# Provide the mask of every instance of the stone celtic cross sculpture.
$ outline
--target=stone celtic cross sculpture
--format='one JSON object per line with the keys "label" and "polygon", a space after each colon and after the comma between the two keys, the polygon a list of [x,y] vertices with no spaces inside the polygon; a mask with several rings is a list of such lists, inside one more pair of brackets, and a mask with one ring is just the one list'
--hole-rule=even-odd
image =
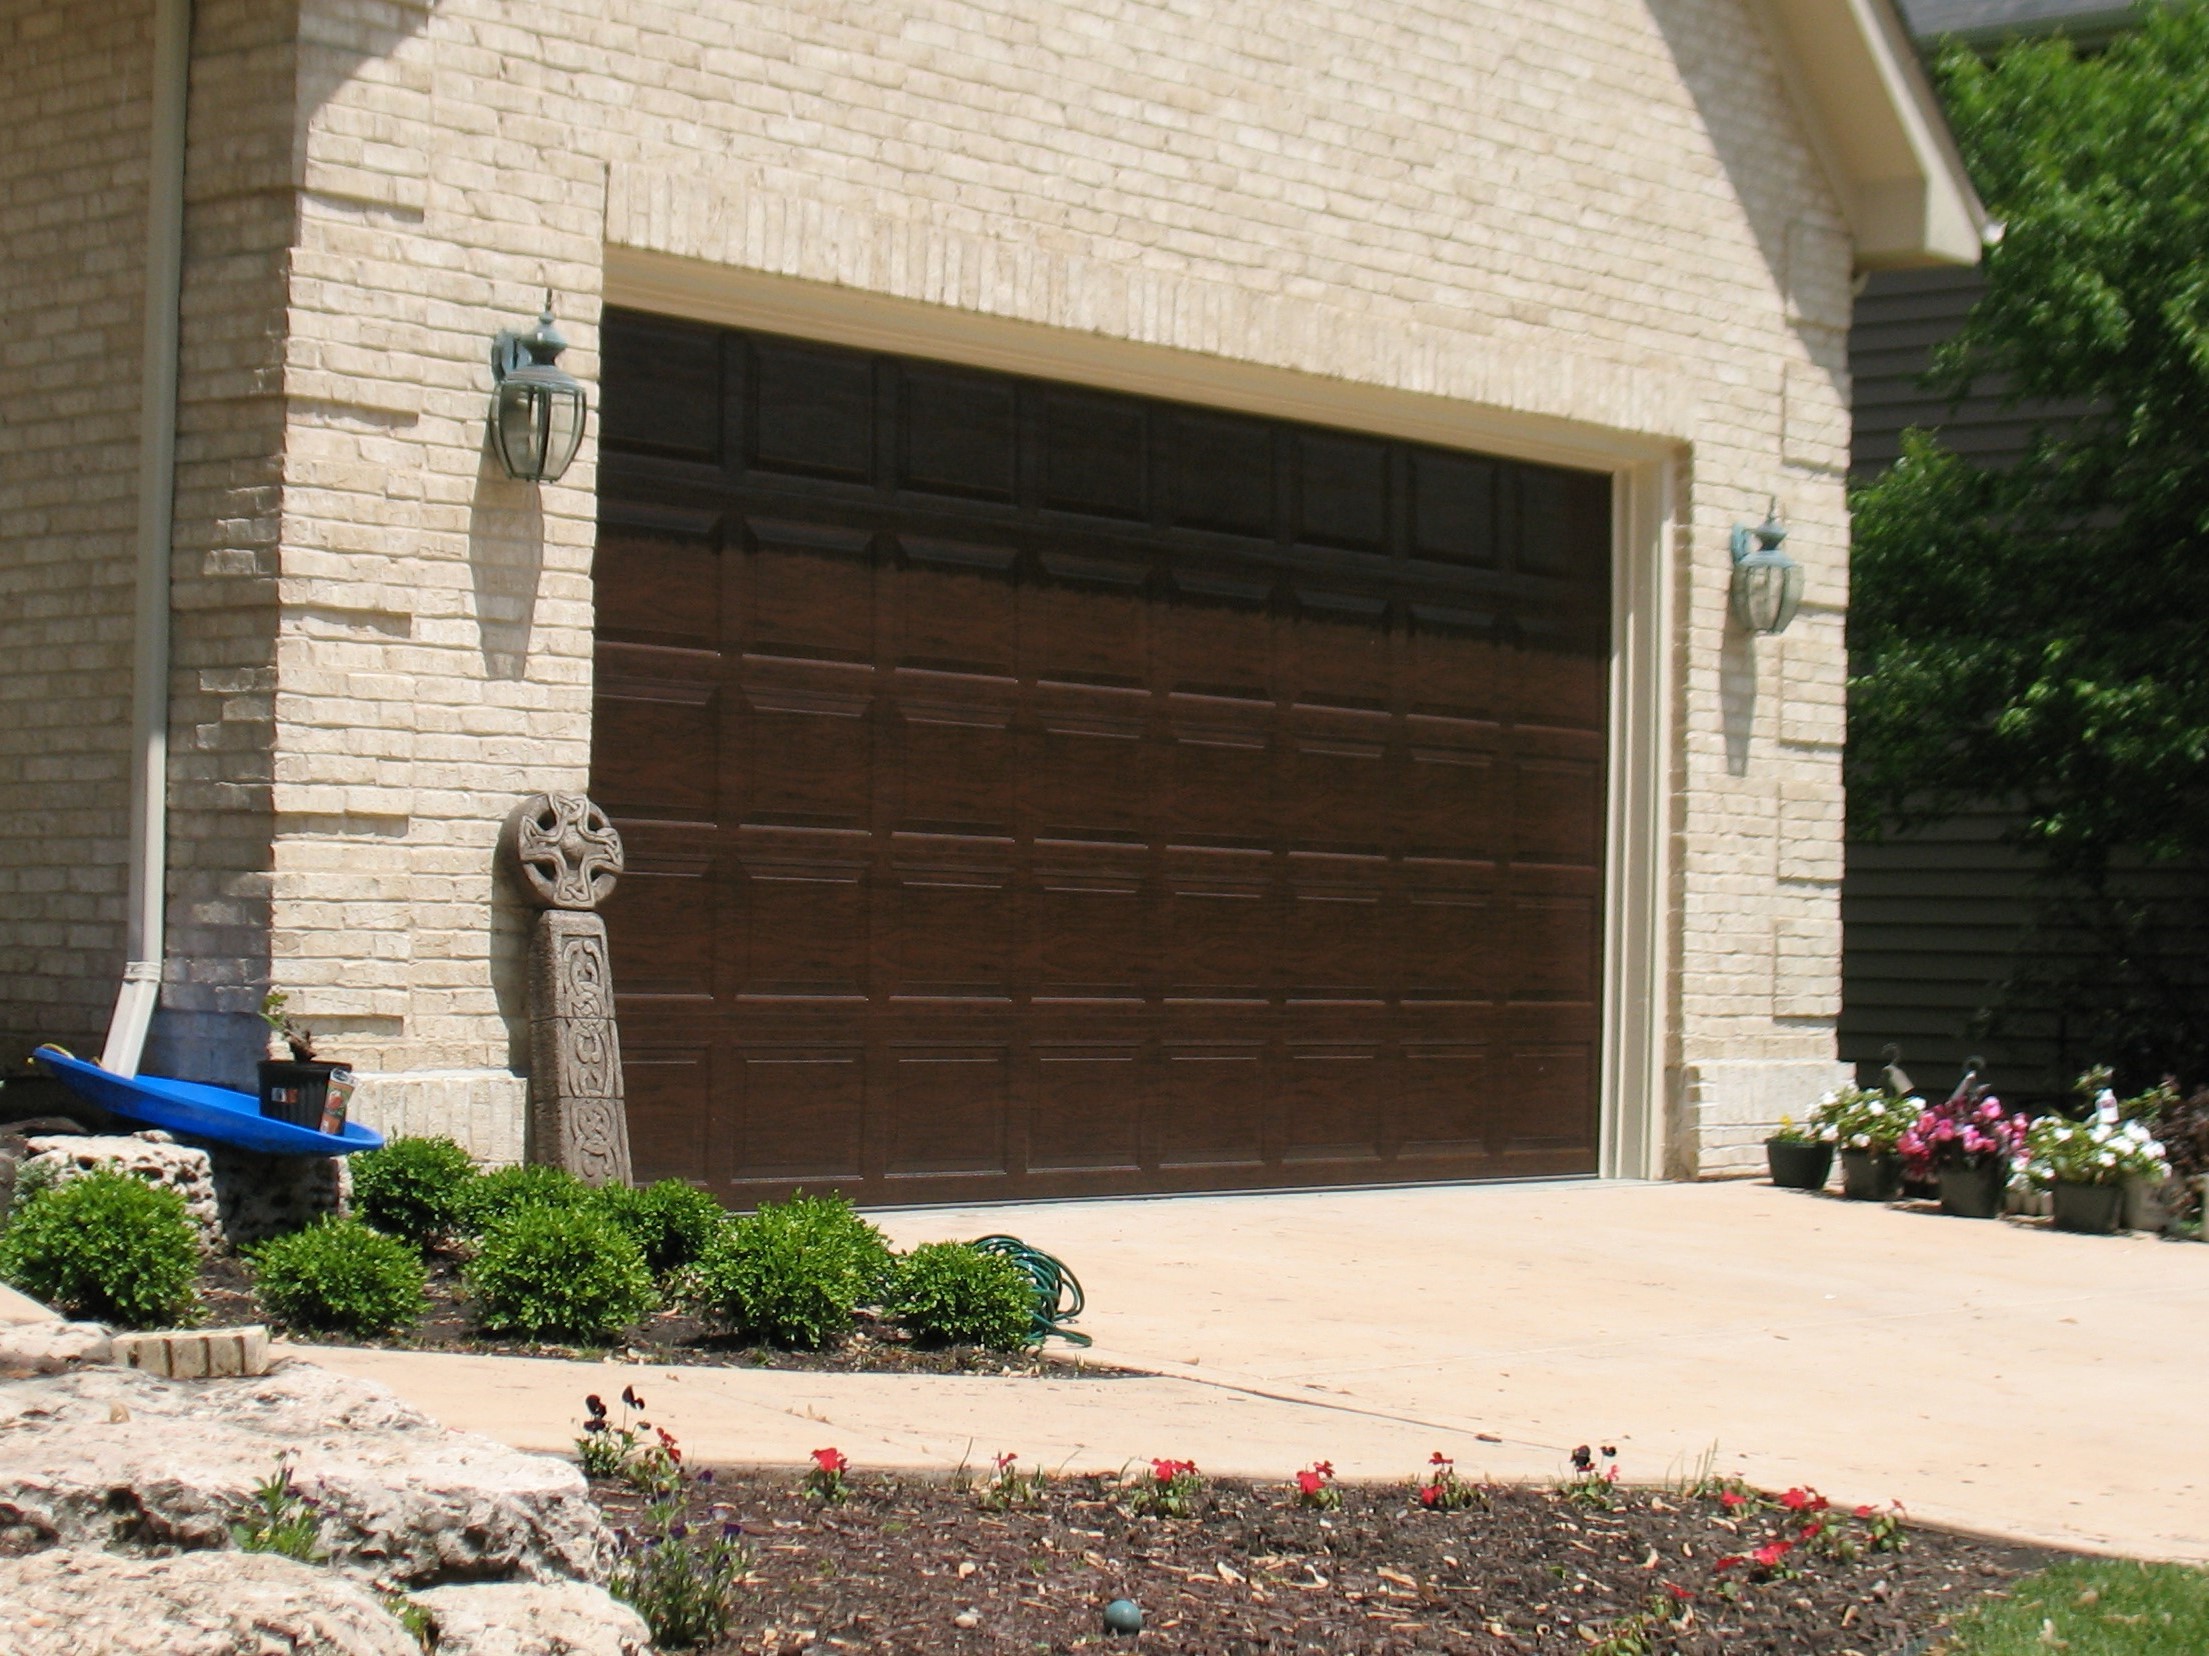
{"label": "stone celtic cross sculpture", "polygon": [[531,1037],[529,1158],[559,1165],[592,1183],[628,1183],[632,1173],[623,1080],[604,921],[594,909],[610,894],[623,867],[622,841],[601,809],[580,794],[535,794],[510,815],[502,841],[506,860],[523,893],[541,909],[532,937],[529,974]]}

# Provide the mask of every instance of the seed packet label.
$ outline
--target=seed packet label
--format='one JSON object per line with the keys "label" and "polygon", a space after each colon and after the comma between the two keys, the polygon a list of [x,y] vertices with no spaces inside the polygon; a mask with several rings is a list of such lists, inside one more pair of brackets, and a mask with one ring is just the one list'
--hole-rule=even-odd
{"label": "seed packet label", "polygon": [[349,1102],[356,1084],[353,1072],[349,1068],[338,1067],[330,1073],[319,1130],[326,1135],[335,1136],[342,1134],[347,1118]]}

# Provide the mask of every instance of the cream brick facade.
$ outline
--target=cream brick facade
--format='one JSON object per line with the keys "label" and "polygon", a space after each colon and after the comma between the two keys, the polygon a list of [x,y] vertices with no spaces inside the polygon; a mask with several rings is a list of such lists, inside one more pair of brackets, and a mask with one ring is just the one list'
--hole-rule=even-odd
{"label": "cream brick facade", "polygon": [[[413,1131],[446,1126],[494,1159],[519,1153],[522,916],[491,875],[497,825],[519,793],[584,785],[589,770],[594,450],[542,490],[508,482],[483,449],[488,339],[554,293],[574,373],[594,381],[600,306],[691,293],[709,317],[781,292],[961,339],[1074,338],[1101,363],[1170,364],[1193,388],[1246,376],[1476,418],[1501,446],[1596,464],[1633,452],[1664,498],[1646,522],[1664,614],[1651,834],[1663,876],[1653,990],[1665,1167],[1680,1174],[1746,1166],[1761,1124],[1831,1081],[1837,1006],[1850,226],[1750,0],[1388,0],[1175,6],[1144,0],[808,5],[468,0],[202,0],[193,47],[176,585],[169,965],[150,1068],[236,1079],[260,1047],[251,1009],[271,981],[369,1075],[363,1107]],[[0,21],[8,126],[0,346],[0,645],[0,1030],[94,1045],[119,964],[135,342],[147,7],[17,4]],[[1727,616],[1729,526],[1758,517],[1776,494],[1809,579],[1806,612],[1783,640],[1749,640]]]}

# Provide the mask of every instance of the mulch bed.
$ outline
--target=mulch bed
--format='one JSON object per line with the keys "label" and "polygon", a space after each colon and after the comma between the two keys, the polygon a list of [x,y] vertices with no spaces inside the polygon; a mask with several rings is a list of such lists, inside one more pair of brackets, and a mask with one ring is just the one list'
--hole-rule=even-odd
{"label": "mulch bed", "polygon": [[[737,1629],[715,1651],[777,1656],[803,1651],[1048,1653],[1092,1648],[1230,1656],[1485,1651],[1615,1656],[1756,1651],[1915,1656],[1969,1603],[2056,1555],[1911,1527],[1899,1548],[1840,1561],[1798,1547],[1775,1572],[1733,1557],[1800,1530],[1798,1518],[1768,1500],[1729,1509],[1716,1495],[1618,1487],[1611,1510],[1587,1508],[1554,1488],[1484,1487],[1477,1506],[1447,1513],[1418,1509],[1406,1486],[1342,1489],[1343,1508],[1330,1514],[1297,1507],[1291,1485],[1211,1484],[1188,1520],[1129,1515],[1112,1479],[1075,1475],[1051,1482],[1036,1507],[991,1513],[954,1482],[855,1476],[849,1501],[827,1506],[799,1492],[797,1474],[725,1473],[700,1492],[742,1526],[755,1559]],[[616,1526],[637,1526],[644,1498],[616,1484],[594,1489]],[[1102,1606],[1125,1595],[1145,1612],[1140,1636],[1116,1636],[1103,1629]]]}
{"label": "mulch bed", "polygon": [[[542,1343],[486,1333],[477,1327],[459,1280],[460,1262],[446,1254],[427,1258],[429,1313],[404,1335],[372,1340],[322,1333],[298,1336],[314,1343],[392,1349],[435,1350],[588,1360],[611,1358],[661,1366],[695,1365],[847,1373],[910,1373],[1067,1378],[1120,1378],[1135,1371],[1069,1360],[1053,1345],[1050,1356],[1033,1352],[1004,1353],[963,1346],[936,1348],[916,1346],[902,1329],[861,1312],[854,1332],[841,1344],[815,1352],[789,1351],[733,1339],[678,1311],[657,1312],[629,1332],[625,1344],[611,1349]],[[253,1292],[250,1276],[236,1257],[215,1256],[203,1268],[198,1290],[209,1322],[219,1325],[272,1321]]]}

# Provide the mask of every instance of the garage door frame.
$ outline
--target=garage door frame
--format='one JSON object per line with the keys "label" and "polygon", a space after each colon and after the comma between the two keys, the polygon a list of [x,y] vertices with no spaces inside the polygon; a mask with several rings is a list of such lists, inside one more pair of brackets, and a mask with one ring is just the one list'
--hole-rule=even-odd
{"label": "garage door frame", "polygon": [[957,364],[1609,473],[1613,482],[1613,561],[1603,942],[1599,1173],[1610,1178],[1663,1176],[1666,1060],[1675,1024],[1668,959],[1669,839],[1674,636],[1672,559],[1677,523],[1674,479],[1685,444],[1676,436],[1538,417],[1485,405],[1037,325],[867,292],[673,257],[608,248],[604,302],[661,315]]}

